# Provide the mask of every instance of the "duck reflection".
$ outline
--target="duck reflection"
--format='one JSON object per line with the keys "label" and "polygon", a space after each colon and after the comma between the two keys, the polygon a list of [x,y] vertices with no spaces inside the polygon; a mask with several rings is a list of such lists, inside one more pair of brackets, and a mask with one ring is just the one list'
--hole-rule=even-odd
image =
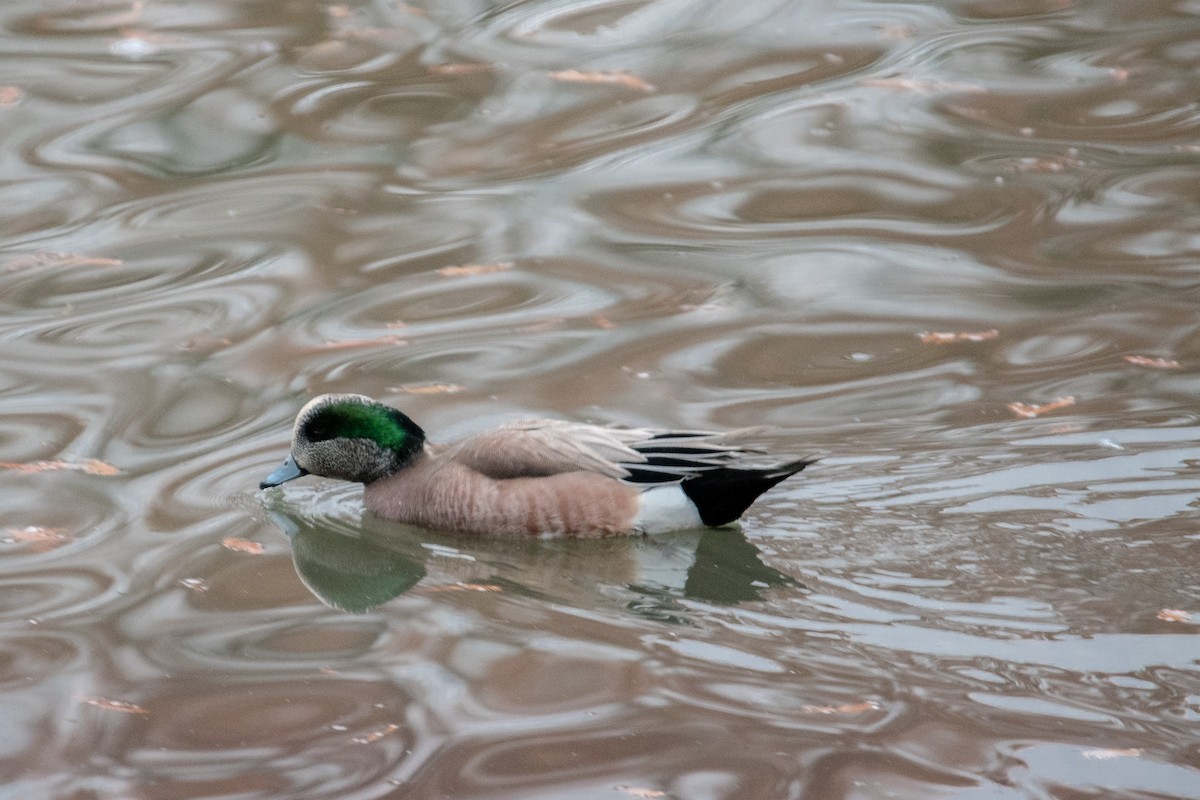
{"label": "duck reflection", "polygon": [[736,528],[706,529],[653,536],[592,540],[520,540],[452,537],[365,516],[358,528],[332,518],[316,518],[276,509],[266,511],[271,521],[287,534],[291,542],[294,565],[300,580],[320,601],[338,610],[363,613],[415,588],[428,575],[423,591],[454,588],[490,589],[568,601],[618,586],[635,592],[647,602],[633,602],[629,607],[640,613],[659,609],[680,597],[725,605],[761,599],[765,589],[797,585],[795,580],[763,563],[759,550]]}
{"label": "duck reflection", "polygon": [[320,601],[334,608],[355,613],[366,611],[384,603],[416,586],[426,574],[427,550],[406,537],[393,540],[378,540],[355,535],[353,529],[340,527],[329,521],[268,510],[270,520],[286,533],[291,542],[294,567],[301,581]]}

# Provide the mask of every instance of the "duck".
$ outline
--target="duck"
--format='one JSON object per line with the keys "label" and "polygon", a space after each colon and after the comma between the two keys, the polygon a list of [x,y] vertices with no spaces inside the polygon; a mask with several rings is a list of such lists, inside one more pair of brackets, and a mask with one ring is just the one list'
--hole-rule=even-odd
{"label": "duck", "polygon": [[608,426],[553,419],[517,420],[447,444],[431,443],[418,425],[400,410],[360,394],[326,394],[312,399],[297,413],[288,458],[259,484],[264,490],[310,474],[364,484],[364,507],[382,518],[434,530],[467,534],[536,537],[602,537],[652,534],[735,523],[761,494],[817,461],[811,458],[775,458],[736,443],[747,431],[720,432]]}

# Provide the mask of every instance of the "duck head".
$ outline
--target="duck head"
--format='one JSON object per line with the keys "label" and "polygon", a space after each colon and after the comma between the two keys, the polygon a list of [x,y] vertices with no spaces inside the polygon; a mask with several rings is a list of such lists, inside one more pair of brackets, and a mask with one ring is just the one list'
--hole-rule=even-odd
{"label": "duck head", "polygon": [[424,431],[400,411],[361,395],[349,394],[332,394],[316,397],[302,408],[295,421],[291,451],[285,462],[259,484],[263,490],[309,474],[356,482],[369,483],[404,469],[423,449],[425,440]]}

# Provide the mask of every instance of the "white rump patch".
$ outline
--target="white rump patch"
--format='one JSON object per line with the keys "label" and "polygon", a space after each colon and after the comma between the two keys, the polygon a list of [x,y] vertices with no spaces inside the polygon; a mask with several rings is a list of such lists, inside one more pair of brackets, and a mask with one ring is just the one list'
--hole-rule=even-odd
{"label": "white rump patch", "polygon": [[698,509],[677,484],[645,490],[640,496],[640,508],[632,526],[638,531],[649,534],[704,527]]}

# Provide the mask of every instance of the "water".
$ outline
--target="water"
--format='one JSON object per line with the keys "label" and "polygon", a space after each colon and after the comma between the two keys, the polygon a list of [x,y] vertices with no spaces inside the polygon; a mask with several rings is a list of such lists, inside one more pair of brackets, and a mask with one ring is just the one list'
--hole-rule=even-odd
{"label": "water", "polygon": [[[0,798],[861,798],[1200,798],[1200,536],[1198,532],[1200,212],[1200,4],[1193,2],[528,2],[510,3],[13,2],[0,9],[0,490],[5,498],[0,549]],[[738,529],[615,542],[486,542],[400,528],[363,515],[356,488],[310,479],[268,495],[253,490],[284,453],[291,419],[306,397],[333,390],[366,393],[401,406],[428,430],[449,437],[521,414],[707,429],[769,424],[772,450],[825,458],[760,501]]]}

